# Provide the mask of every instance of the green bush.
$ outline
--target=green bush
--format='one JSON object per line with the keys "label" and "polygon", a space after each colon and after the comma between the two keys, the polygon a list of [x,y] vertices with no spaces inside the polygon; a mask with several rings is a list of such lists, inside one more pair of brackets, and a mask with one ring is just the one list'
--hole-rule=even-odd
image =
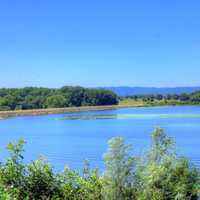
{"label": "green bush", "polygon": [[101,192],[102,190],[102,182],[98,172],[98,169],[91,170],[88,168],[84,168],[82,177],[77,171],[73,170],[70,170],[66,167],[63,173],[60,177],[62,181],[62,185],[63,199],[78,200],[95,200],[93,199],[101,200],[102,198]]}
{"label": "green bush", "polygon": [[75,170],[70,169],[66,167],[62,173],[55,173],[53,168],[45,158],[41,157],[29,164],[23,164],[23,154],[25,141],[21,140],[17,143],[10,143],[7,148],[10,154],[8,159],[0,164],[0,200],[197,200],[200,187],[200,177],[199,170],[183,157],[177,155],[175,144],[172,138],[168,137],[162,129],[156,129],[152,136],[152,141],[150,150],[144,156],[138,157],[132,156],[132,146],[125,144],[123,138],[115,138],[109,141],[109,147],[107,152],[104,156],[105,164],[105,171],[100,177],[98,169],[90,169],[89,162],[85,160],[85,164],[82,173]]}
{"label": "green bush", "polygon": [[24,190],[27,196],[28,193],[29,198],[32,199],[51,199],[55,196],[60,194],[60,186],[59,181],[56,175],[54,175],[52,166],[51,166],[45,158],[41,157],[39,159],[33,162],[27,166],[27,173],[25,179],[25,186]]}
{"label": "green bush", "polygon": [[0,185],[0,200],[12,200],[11,196],[5,187]]}
{"label": "green bush", "polygon": [[105,167],[106,167],[104,175],[104,185],[103,189],[104,199],[107,200],[123,200],[134,199],[135,182],[136,170],[136,160],[134,157],[130,156],[131,145],[126,145],[123,139],[124,138],[115,138],[109,141],[109,147],[108,152],[104,155]]}
{"label": "green bush", "polygon": [[198,193],[197,188],[199,188],[200,180],[199,181],[200,176],[199,171],[188,162],[185,158],[177,156],[175,145],[173,139],[167,136],[162,129],[156,129],[152,136],[152,143],[151,148],[144,160],[144,161],[138,168],[138,182],[139,188],[137,196],[137,199],[142,200],[149,200],[147,199],[156,200],[198,200]]}

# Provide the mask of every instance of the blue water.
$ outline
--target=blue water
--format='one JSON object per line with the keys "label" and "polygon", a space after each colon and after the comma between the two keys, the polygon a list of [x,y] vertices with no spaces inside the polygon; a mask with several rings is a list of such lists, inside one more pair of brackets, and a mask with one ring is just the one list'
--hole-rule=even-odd
{"label": "blue water", "polygon": [[45,155],[53,165],[56,170],[62,170],[66,164],[74,168],[81,169],[83,165],[83,159],[89,159],[92,167],[99,166],[102,170],[103,166],[102,157],[107,148],[107,141],[113,137],[120,136],[124,137],[127,143],[133,144],[134,154],[143,154],[146,150],[150,143],[150,135],[154,128],[159,127],[164,128],[168,134],[176,139],[179,153],[188,157],[191,161],[200,166],[200,107],[196,106],[186,106],[172,107],[167,107],[132,108],[105,111],[91,112],[85,112],[73,114],[61,114],[42,116],[31,116],[11,118],[0,121],[0,159],[3,160],[7,155],[5,148],[6,144],[11,141],[15,141],[21,138],[27,140],[25,155],[25,163],[35,159],[40,155]]}

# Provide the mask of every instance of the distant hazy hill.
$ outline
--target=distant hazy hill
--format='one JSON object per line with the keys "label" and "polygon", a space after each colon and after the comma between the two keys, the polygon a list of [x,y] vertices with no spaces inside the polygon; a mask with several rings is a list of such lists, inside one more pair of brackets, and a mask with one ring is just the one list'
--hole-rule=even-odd
{"label": "distant hazy hill", "polygon": [[147,87],[105,87],[105,89],[107,89],[111,90],[120,96],[137,95],[141,95],[156,94],[154,95],[159,94],[165,95],[168,94],[176,94],[187,93],[191,93],[196,91],[200,91],[200,87],[181,87],[169,88],[165,88]]}

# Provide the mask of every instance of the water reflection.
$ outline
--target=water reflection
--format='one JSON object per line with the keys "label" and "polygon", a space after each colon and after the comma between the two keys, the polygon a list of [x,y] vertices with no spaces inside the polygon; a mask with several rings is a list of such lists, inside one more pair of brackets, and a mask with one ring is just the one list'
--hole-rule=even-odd
{"label": "water reflection", "polygon": [[68,115],[64,117],[58,119],[61,120],[97,120],[114,119],[159,119],[176,118],[200,118],[200,114],[115,114],[99,115],[101,114],[95,115],[89,114],[86,114],[82,115]]}

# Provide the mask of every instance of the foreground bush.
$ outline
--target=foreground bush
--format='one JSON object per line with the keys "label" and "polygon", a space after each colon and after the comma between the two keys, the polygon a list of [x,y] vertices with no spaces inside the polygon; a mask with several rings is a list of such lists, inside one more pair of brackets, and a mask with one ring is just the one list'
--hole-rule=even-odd
{"label": "foreground bush", "polygon": [[149,199],[154,200],[166,200],[170,199],[179,200],[194,200],[198,199],[198,191],[200,177],[199,175],[199,171],[183,157],[178,157],[176,154],[174,141],[170,138],[166,136],[162,129],[156,129],[152,136],[152,145],[150,151],[144,159],[144,161],[138,169],[140,168],[137,173],[139,175],[138,180],[139,185],[138,196],[137,194],[138,199],[145,200]]}
{"label": "foreground bush", "polygon": [[132,146],[125,144],[123,138],[115,138],[109,141],[109,147],[107,152],[104,156],[105,164],[105,172],[100,176],[97,169],[90,170],[88,161],[86,161],[81,175],[78,171],[65,168],[63,172],[56,174],[51,166],[45,158],[41,157],[27,165],[23,164],[23,154],[25,141],[21,140],[17,144],[10,143],[7,148],[11,156],[4,162],[0,164],[0,200],[90,200],[197,200],[200,186],[200,177],[199,170],[196,168],[186,159],[177,155],[174,140],[167,136],[162,129],[156,129],[152,135],[152,141],[150,149],[144,156],[138,157],[131,156]]}

